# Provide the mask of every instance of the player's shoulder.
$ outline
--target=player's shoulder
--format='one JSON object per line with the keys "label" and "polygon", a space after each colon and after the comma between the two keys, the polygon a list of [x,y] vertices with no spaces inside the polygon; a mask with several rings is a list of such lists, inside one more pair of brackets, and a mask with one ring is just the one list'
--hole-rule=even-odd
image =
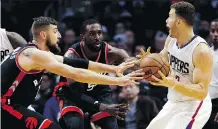
{"label": "player's shoulder", "polygon": [[202,41],[201,38],[198,42],[198,44],[195,49],[193,55],[195,57],[203,59],[203,58],[207,59],[211,57],[212,57],[212,52],[210,47],[207,42],[203,39]]}
{"label": "player's shoulder", "polygon": [[128,53],[123,49],[114,47],[108,44],[108,54],[112,54],[115,55],[113,54],[118,55],[125,53]]}
{"label": "player's shoulder", "polygon": [[72,48],[75,49],[80,46],[80,42],[77,42],[73,44],[69,49],[71,48],[72,50]]}

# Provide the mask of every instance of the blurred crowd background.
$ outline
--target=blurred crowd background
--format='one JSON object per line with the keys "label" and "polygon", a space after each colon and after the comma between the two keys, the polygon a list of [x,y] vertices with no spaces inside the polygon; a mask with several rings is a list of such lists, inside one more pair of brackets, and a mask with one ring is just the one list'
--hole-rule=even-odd
{"label": "blurred crowd background", "polygon": [[[59,44],[62,51],[60,54],[63,55],[69,47],[80,40],[80,27],[83,21],[92,18],[97,20],[102,24],[104,40],[114,47],[125,49],[131,57],[139,53],[140,48],[146,49],[151,46],[151,52],[158,52],[163,48],[165,40],[168,34],[166,26],[166,22],[171,4],[181,0],[1,0],[1,14],[2,18],[1,27],[5,28],[9,31],[15,31],[22,35],[27,41],[31,41],[32,39],[30,32],[31,25],[33,21],[32,18],[40,16],[47,16],[55,18],[59,21],[59,30],[62,36],[62,38]],[[137,105],[134,114],[128,113],[125,121],[119,121],[120,128],[127,129],[134,129],[137,127],[128,127],[128,121],[134,122],[131,125],[149,124],[150,120],[155,117],[166,101],[167,89],[163,87],[155,87],[150,85],[146,82],[141,82],[139,86],[131,86],[123,88],[111,86],[113,92],[112,96],[116,104],[125,101],[130,103],[130,109],[131,107],[131,100],[135,100]],[[57,83],[58,77],[50,73],[45,72],[43,76],[41,88],[32,107],[37,111],[56,122],[59,114],[58,104],[54,97],[51,96],[54,88]],[[185,0],[191,3],[196,7],[196,14],[194,30],[196,34],[204,38],[210,43],[209,30],[211,20],[218,18],[218,0]],[[144,119],[136,124],[135,119]]]}

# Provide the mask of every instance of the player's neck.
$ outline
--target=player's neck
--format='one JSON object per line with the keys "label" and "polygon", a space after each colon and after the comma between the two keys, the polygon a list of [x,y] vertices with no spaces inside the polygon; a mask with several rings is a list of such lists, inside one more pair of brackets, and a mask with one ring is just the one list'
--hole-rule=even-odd
{"label": "player's neck", "polygon": [[193,31],[193,28],[187,28],[182,31],[181,32],[180,34],[179,32],[177,39],[176,37],[177,40],[177,44],[178,42],[179,47],[183,46],[189,42],[195,35]]}
{"label": "player's neck", "polygon": [[138,98],[138,94],[137,96],[133,98],[128,100],[128,103],[131,104],[137,102]]}
{"label": "player's neck", "polygon": [[33,38],[32,43],[36,44],[39,49],[45,51],[49,51],[48,47],[46,46],[44,42],[39,40],[40,39],[34,39]]}
{"label": "player's neck", "polygon": [[99,53],[100,52],[95,52],[91,51],[84,43],[83,47],[84,51],[86,57],[90,59],[94,58],[98,58],[97,57]]}

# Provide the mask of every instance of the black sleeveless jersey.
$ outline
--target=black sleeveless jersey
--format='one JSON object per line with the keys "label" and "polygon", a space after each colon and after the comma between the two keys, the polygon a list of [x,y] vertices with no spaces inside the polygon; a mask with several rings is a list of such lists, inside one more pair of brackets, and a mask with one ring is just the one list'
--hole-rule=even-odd
{"label": "black sleeveless jersey", "polygon": [[[72,51],[75,55],[76,56],[80,58],[94,61],[106,64],[109,64],[108,59],[108,44],[104,42],[102,44],[101,49],[97,57],[98,58],[92,59],[88,59],[85,54],[83,47],[83,45],[82,41],[71,46],[68,50]],[[91,96],[96,99],[97,99],[101,96],[107,95],[106,96],[111,94],[111,90],[109,86],[107,85],[99,85],[93,84],[81,83],[77,82],[70,85],[70,88],[74,88],[72,89],[78,88],[78,85],[80,85],[80,89],[82,86],[83,93],[87,94],[87,95]],[[106,73],[100,73],[98,74],[102,74],[106,75]]]}
{"label": "black sleeveless jersey", "polygon": [[21,68],[17,60],[18,60],[18,56],[21,52],[27,48],[32,47],[38,47],[34,44],[29,43],[23,47],[19,47],[16,49],[5,58],[1,63],[1,100],[5,99],[7,100],[7,104],[11,104],[12,105],[17,104],[21,105],[25,107],[28,107],[34,100],[40,85],[42,76],[42,71],[28,71],[28,72]]}

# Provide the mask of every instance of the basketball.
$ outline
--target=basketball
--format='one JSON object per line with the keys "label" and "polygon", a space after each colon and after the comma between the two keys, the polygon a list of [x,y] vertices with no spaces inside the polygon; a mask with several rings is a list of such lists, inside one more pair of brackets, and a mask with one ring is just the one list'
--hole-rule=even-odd
{"label": "basketball", "polygon": [[156,81],[152,78],[150,77],[153,75],[158,78],[161,79],[161,77],[158,72],[159,69],[166,77],[169,73],[170,69],[170,65],[169,65],[167,60],[163,58],[160,54],[156,53],[153,53],[149,55],[142,59],[140,63],[140,68],[144,70],[145,73],[144,78],[144,79],[148,81],[152,81],[154,82]]}

